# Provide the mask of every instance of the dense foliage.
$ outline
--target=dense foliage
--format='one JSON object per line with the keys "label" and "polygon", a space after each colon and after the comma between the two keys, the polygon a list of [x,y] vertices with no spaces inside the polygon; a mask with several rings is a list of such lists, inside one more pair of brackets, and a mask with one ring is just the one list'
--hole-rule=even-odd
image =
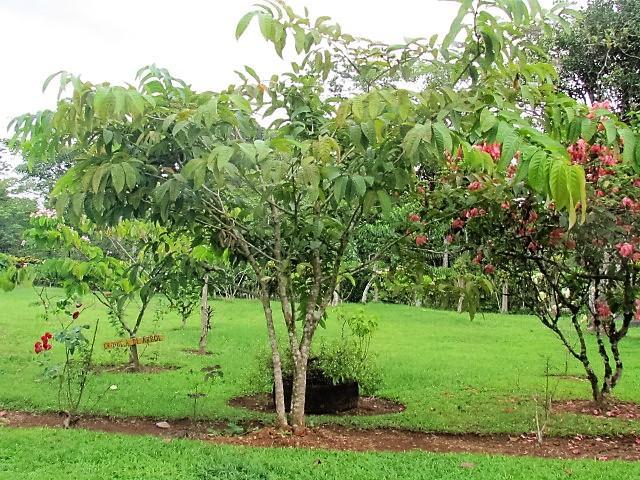
{"label": "dense foliage", "polygon": [[555,41],[560,63],[560,87],[575,98],[583,99],[588,102],[599,102],[610,99],[616,111],[632,121],[640,109],[640,0],[589,0],[587,7],[582,11],[580,16],[567,31],[559,30]]}

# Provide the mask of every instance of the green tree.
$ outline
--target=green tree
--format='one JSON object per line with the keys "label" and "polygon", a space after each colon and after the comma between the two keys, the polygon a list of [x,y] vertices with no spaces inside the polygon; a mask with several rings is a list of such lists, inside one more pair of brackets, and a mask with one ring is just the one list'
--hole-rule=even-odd
{"label": "green tree", "polygon": [[[272,291],[280,301],[294,373],[291,422],[295,429],[303,429],[307,366],[314,333],[323,322],[338,282],[385,256],[392,246],[407,241],[421,247],[426,242],[409,219],[401,218],[393,228],[399,233],[358,266],[344,261],[356,228],[375,217],[391,215],[395,201],[414,194],[417,180],[427,183],[427,193],[439,190],[437,172],[450,166],[452,156],[459,150],[472,170],[505,172],[518,150],[528,152],[523,158],[525,176],[549,182],[550,171],[559,173],[549,194],[575,224],[585,182],[558,139],[598,127],[576,117],[581,107],[554,89],[556,74],[552,66],[537,59],[546,54],[521,32],[533,26],[549,30],[544,19],[560,19],[554,12],[543,12],[536,1],[508,0],[477,1],[463,0],[450,32],[443,40],[414,52],[413,41],[402,45],[380,45],[381,57],[405,50],[421,68],[447,74],[451,82],[416,91],[369,84],[368,92],[337,99],[325,93],[336,50],[347,52],[358,41],[322,16],[314,22],[279,1],[262,5],[242,18],[236,32],[239,37],[255,17],[263,35],[281,55],[287,41],[293,41],[299,56],[287,74],[264,81],[248,66],[241,84],[220,92],[197,92],[155,65],[140,70],[138,88],[89,83],[66,73],[59,74],[62,94],[55,111],[16,118],[16,141],[27,159],[55,157],[65,151],[74,161],[52,193],[59,212],[75,222],[85,215],[98,224],[113,224],[125,217],[154,218],[171,230],[185,227],[195,236],[243,257],[257,276],[272,354],[278,423],[286,427],[281,356],[271,304]],[[502,145],[499,161],[471,146],[483,137]],[[420,224],[422,229],[442,223],[437,213]],[[529,152],[543,150],[546,162],[536,162]],[[636,141],[634,135],[625,133],[625,144]]]}
{"label": "green tree", "polygon": [[29,227],[29,216],[35,212],[37,206],[36,201],[32,199],[13,196],[10,189],[12,182],[8,180],[0,180],[0,253],[18,256],[25,256],[26,250],[23,245],[24,237],[24,233]]}
{"label": "green tree", "polygon": [[576,98],[582,99],[590,103],[610,100],[616,111],[621,113],[624,118],[633,119],[630,113],[640,111],[640,0],[591,0],[568,30],[559,29],[555,41],[555,46],[559,55],[560,88]]}

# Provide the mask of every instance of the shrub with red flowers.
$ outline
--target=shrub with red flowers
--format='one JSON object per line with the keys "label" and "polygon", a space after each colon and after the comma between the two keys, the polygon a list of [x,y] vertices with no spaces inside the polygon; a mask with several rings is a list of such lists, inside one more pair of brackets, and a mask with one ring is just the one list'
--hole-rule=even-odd
{"label": "shrub with red flowers", "polygon": [[[441,191],[429,198],[431,210],[450,214],[449,248],[466,261],[470,270],[507,281],[530,310],[534,312],[545,326],[553,331],[573,357],[582,364],[589,379],[594,400],[601,403],[621,379],[623,368],[619,343],[626,335],[633,321],[640,318],[640,144],[636,148],[636,138],[609,113],[606,103],[593,107],[581,122],[580,138],[565,143],[566,154],[559,143],[514,153],[512,163],[506,157],[501,168],[487,160],[478,169],[479,162],[461,162],[461,168],[443,173]],[[484,142],[475,150],[490,153],[487,147],[490,143]],[[594,341],[586,334],[593,331]]]}
{"label": "shrub with red flowers", "polygon": [[[92,339],[87,338],[83,332],[92,326],[76,323],[82,312],[87,307],[74,298],[69,296],[54,300],[45,289],[39,289],[38,293],[44,312],[41,317],[46,322],[57,322],[61,329],[53,334],[47,331],[33,345],[34,351],[38,358],[38,362],[43,368],[44,377],[55,382],[58,390],[57,396],[60,409],[66,413],[64,425],[68,427],[77,420],[77,413],[82,402],[92,370],[92,360],[98,321],[95,326]],[[53,340],[63,350],[62,354],[57,354],[55,358],[47,354],[53,347]]]}

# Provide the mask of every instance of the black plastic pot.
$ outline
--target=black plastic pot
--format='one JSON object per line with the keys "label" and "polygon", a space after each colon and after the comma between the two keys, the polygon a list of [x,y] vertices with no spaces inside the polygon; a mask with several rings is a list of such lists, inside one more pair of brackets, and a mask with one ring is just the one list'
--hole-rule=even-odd
{"label": "black plastic pot", "polygon": [[[305,413],[310,414],[328,414],[335,413],[357,408],[359,397],[359,386],[357,382],[347,382],[334,385],[331,380],[323,376],[315,374],[307,376],[307,384],[305,404]],[[284,377],[283,380],[285,407],[287,412],[290,411],[293,381],[291,377]],[[272,393],[275,404],[275,387]]]}

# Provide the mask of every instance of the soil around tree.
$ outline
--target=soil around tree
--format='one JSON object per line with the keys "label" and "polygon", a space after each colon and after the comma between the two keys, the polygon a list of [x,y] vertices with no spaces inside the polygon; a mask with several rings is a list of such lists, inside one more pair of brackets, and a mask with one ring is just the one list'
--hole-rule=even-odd
{"label": "soil around tree", "polygon": [[561,401],[556,401],[552,402],[552,408],[554,412],[571,413],[578,414],[589,415],[601,418],[617,418],[623,420],[636,420],[640,419],[640,405],[636,403],[612,400],[603,406],[599,406],[594,402],[590,400],[565,400]]}
{"label": "soil around tree", "polygon": [[214,352],[208,351],[203,352],[205,353],[201,353],[199,349],[195,348],[186,348],[181,350],[183,351],[183,352],[188,354],[200,356],[210,356],[214,355]]}
{"label": "soil around tree", "polygon": [[[169,441],[179,438],[207,441],[212,443],[258,447],[289,447],[345,451],[387,451],[400,452],[416,450],[440,453],[467,453],[530,456],[565,459],[580,458],[600,460],[621,460],[640,461],[640,437],[634,435],[606,436],[597,437],[581,435],[570,437],[546,437],[541,445],[537,444],[534,433],[517,435],[492,435],[433,433],[393,429],[360,429],[328,425],[309,429],[305,435],[295,436],[255,421],[233,424],[220,421],[194,421],[189,419],[173,420],[158,424],[161,419],[139,418],[113,418],[86,415],[80,418],[74,427],[103,432],[136,435],[154,435]],[[0,432],[3,425],[10,427],[54,427],[61,428],[63,416],[55,414],[41,414],[11,411],[0,412]]]}
{"label": "soil around tree", "polygon": [[130,373],[139,374],[137,373],[147,374],[160,373],[168,371],[174,371],[183,367],[175,365],[159,365],[155,364],[141,365],[137,370],[130,364],[98,364],[92,366],[92,371],[97,374],[104,373]]}
{"label": "soil around tree", "polygon": [[[359,397],[357,408],[324,415],[341,416],[364,416],[381,415],[399,413],[405,410],[404,404],[387,399],[375,397]],[[268,393],[258,393],[249,395],[232,398],[228,403],[231,407],[242,408],[263,413],[274,413],[275,411],[272,395]]]}

